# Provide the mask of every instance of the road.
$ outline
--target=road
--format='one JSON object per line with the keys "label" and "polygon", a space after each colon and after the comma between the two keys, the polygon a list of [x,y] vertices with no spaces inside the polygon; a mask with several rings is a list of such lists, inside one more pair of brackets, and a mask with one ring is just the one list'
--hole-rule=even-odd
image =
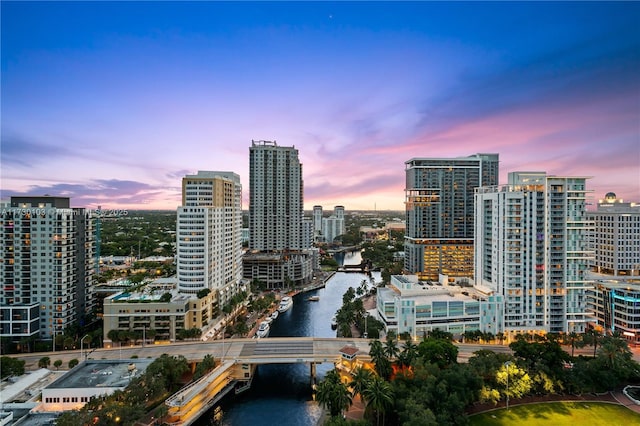
{"label": "road", "polygon": [[[163,354],[176,355],[182,355],[188,360],[199,360],[209,353],[219,360],[224,355],[225,359],[238,357],[245,343],[255,341],[251,339],[228,339],[224,341],[220,340],[205,342],[200,341],[186,342],[177,342],[172,344],[136,346],[124,346],[120,348],[102,348],[86,350],[84,355],[91,359],[97,360],[104,359],[129,359],[133,357],[154,359],[159,357]],[[38,368],[38,361],[43,357],[49,357],[52,365],[57,360],[62,360],[62,369],[67,368],[69,360],[76,359],[80,360],[81,355],[79,350],[48,352],[29,354],[11,355],[25,361],[25,370],[34,370]],[[503,345],[461,344],[457,344],[459,349],[458,362],[467,362],[474,352],[483,349],[504,353],[511,353],[510,347]],[[345,344],[356,342],[357,347],[364,353],[368,354],[368,339],[334,339]],[[301,338],[288,338],[294,340],[298,340]]]}

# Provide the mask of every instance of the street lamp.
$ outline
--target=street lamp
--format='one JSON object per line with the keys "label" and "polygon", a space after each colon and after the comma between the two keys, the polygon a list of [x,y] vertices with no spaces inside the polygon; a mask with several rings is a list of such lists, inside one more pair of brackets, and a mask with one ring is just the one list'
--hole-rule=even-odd
{"label": "street lamp", "polygon": [[365,312],[365,331],[363,336],[365,339],[368,338],[367,320],[369,315],[369,313],[367,312]]}
{"label": "street lamp", "polygon": [[506,378],[506,409],[509,410],[509,366],[512,364],[511,361],[508,361],[504,363],[506,370],[507,377]]}
{"label": "street lamp", "polygon": [[85,338],[90,337],[88,334],[84,336],[83,336],[81,340],[81,351],[80,356],[81,354],[81,361],[83,357],[83,343]]}

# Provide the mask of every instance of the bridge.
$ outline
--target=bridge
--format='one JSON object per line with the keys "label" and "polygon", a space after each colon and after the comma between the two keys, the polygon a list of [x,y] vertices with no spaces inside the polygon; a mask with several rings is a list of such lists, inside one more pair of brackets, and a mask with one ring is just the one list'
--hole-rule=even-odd
{"label": "bridge", "polygon": [[223,358],[221,364],[208,374],[171,396],[165,403],[168,407],[168,425],[189,425],[218,402],[223,397],[232,391],[239,393],[249,388],[257,366],[263,364],[280,364],[303,363],[310,365],[310,387],[314,382],[316,364],[330,362],[335,364],[348,363],[352,369],[354,360],[353,354],[357,352],[359,362],[370,359],[368,355],[369,341],[365,339],[298,338],[234,339],[222,353]]}
{"label": "bridge", "polygon": [[[129,359],[135,356],[141,358],[157,358],[164,354],[175,356],[182,355],[191,363],[198,363],[207,355],[213,355],[219,366],[207,375],[183,388],[166,401],[169,411],[170,423],[174,425],[189,425],[226,395],[231,392],[239,393],[249,388],[256,366],[263,364],[285,364],[304,363],[310,365],[310,385],[314,382],[315,365],[319,363],[332,362],[338,367],[350,369],[364,362],[370,361],[369,350],[370,339],[348,338],[286,337],[272,337],[263,339],[233,339],[204,342],[200,341],[140,346],[127,346],[111,348],[99,348],[92,350],[90,358],[95,359]],[[47,356],[54,360],[61,359],[64,366],[72,359],[80,359],[82,355],[78,350],[42,353],[11,355],[26,361],[26,369],[36,369],[40,358]],[[496,352],[511,353],[510,347],[500,345],[457,344],[459,350],[458,362],[466,362],[473,352],[483,349],[488,349]],[[355,359],[348,356],[356,350],[340,352],[346,347],[358,349]]]}

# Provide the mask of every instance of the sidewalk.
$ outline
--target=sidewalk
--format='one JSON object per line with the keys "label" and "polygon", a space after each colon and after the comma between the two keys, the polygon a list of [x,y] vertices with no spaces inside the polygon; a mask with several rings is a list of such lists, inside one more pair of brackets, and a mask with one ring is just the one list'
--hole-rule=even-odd
{"label": "sidewalk", "polygon": [[618,390],[611,393],[615,400],[619,402],[622,405],[626,407],[635,412],[640,414],[640,405],[638,405],[632,400],[626,396],[622,390]]}

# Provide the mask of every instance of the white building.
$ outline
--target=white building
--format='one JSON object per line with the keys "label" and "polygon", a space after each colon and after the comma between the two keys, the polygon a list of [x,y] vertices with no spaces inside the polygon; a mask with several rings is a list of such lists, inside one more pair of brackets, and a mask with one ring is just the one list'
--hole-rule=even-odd
{"label": "white building", "polygon": [[323,207],[319,205],[315,205],[313,208],[313,215],[314,235],[316,235],[321,234],[323,225],[322,223],[323,215]]}
{"label": "white building", "polygon": [[501,324],[500,308],[501,304],[495,302],[496,297],[487,295],[474,288],[448,284],[447,282],[434,284],[426,281],[420,281],[417,275],[392,275],[389,286],[378,289],[377,298],[377,314],[379,318],[385,325],[385,332],[392,331],[398,334],[408,333],[413,338],[420,338],[436,329],[452,333],[457,337],[468,331],[474,331],[479,330],[496,334]]}
{"label": "white building", "polygon": [[330,217],[322,219],[322,231],[324,238],[325,242],[332,243],[334,239],[345,234],[344,206],[335,206],[334,212]]}
{"label": "white building", "polygon": [[594,223],[594,231],[590,240],[592,249],[595,253],[592,266],[594,271],[603,274],[619,276],[640,276],[640,204],[626,202],[617,198],[615,193],[608,192],[603,200],[599,200],[596,212],[588,212],[588,216]]}
{"label": "white building", "polygon": [[539,332],[583,332],[588,319],[586,293],[592,286],[586,275],[592,253],[588,249],[587,238],[592,227],[585,210],[587,193],[585,177],[568,177],[548,176],[543,172],[515,172],[509,174],[508,185],[477,188],[475,196],[476,223],[475,228],[475,285],[487,287],[504,299],[504,333]]}
{"label": "white building", "polygon": [[153,359],[131,359],[127,360],[89,360],[81,363],[51,384],[42,390],[41,404],[37,411],[58,412],[81,409],[92,398],[109,395],[118,390],[122,391],[128,386],[132,379],[143,374],[147,367],[152,363]]}
{"label": "white building", "polygon": [[239,176],[232,172],[200,171],[195,175],[186,175],[182,181],[182,205],[177,210],[177,268],[178,288],[181,293],[196,294],[201,290],[208,289],[217,294],[219,306],[223,306],[238,291],[242,278],[242,220],[241,197],[242,189]]}
{"label": "white building", "polygon": [[0,336],[17,340],[38,335],[42,338],[51,338],[73,324],[81,321],[93,308],[93,273],[95,269],[94,246],[94,222],[89,211],[82,208],[70,208],[70,199],[66,197],[38,196],[11,197],[11,202],[0,205],[0,280],[2,287],[0,294]]}

